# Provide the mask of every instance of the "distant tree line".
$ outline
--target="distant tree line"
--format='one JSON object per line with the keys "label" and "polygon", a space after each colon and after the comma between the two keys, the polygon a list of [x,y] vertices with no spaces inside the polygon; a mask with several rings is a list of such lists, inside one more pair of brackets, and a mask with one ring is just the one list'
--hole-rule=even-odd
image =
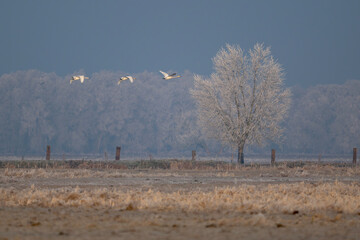
{"label": "distant tree line", "polygon": [[293,105],[290,112],[288,121],[286,123],[286,141],[284,145],[284,149],[289,152],[310,153],[337,153],[342,154],[351,152],[353,147],[360,147],[360,80],[350,80],[341,85],[330,84],[328,85],[320,85],[304,89],[297,87],[293,87]]}
{"label": "distant tree line", "polygon": [[[106,151],[114,151],[115,146],[122,146],[122,154],[135,156],[139,153],[168,156],[189,152],[193,149],[209,153],[231,153],[230,149],[213,140],[207,140],[197,125],[195,103],[188,90],[194,87],[194,75],[187,71],[179,79],[164,81],[159,73],[145,72],[132,75],[137,78],[133,84],[127,82],[117,85],[117,79],[125,73],[104,71],[92,74],[82,85],[79,81],[69,85],[71,76],[60,77],[53,73],[46,73],[35,70],[29,70],[5,74],[0,77],[0,154],[21,155],[31,154],[39,155],[44,153],[47,144],[51,145],[53,153],[77,154],[88,153],[100,154]],[[276,146],[282,151],[289,153],[347,153],[355,146],[360,146],[360,81],[354,80],[341,85],[321,85],[304,89],[297,87],[292,88],[293,97],[288,118],[284,122],[284,141]],[[268,152],[268,147],[262,148],[250,148],[248,153],[257,153]],[[80,70],[77,74],[84,73]]]}

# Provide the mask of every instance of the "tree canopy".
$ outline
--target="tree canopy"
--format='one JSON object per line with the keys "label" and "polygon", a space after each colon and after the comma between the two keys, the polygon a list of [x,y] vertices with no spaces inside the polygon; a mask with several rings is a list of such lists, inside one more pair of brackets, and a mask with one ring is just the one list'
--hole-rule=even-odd
{"label": "tree canopy", "polygon": [[281,67],[272,57],[269,47],[265,48],[262,44],[256,44],[252,50],[246,55],[240,47],[228,45],[219,51],[213,59],[214,67],[215,72],[207,79],[197,75],[195,78],[194,89],[190,92],[196,101],[198,109],[198,123],[209,137],[215,138],[238,149],[238,163],[244,163],[243,154],[244,147],[246,143],[250,144],[255,143],[262,145],[266,140],[280,138],[282,131],[280,124],[284,119],[290,106],[290,90],[283,87],[283,75]]}

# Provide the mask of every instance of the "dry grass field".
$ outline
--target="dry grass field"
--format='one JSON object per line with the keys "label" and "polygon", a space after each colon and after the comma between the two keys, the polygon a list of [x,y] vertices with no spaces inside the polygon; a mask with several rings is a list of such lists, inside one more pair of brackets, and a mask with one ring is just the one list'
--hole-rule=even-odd
{"label": "dry grass field", "polygon": [[360,239],[360,167],[310,164],[290,165],[285,163],[275,166],[253,166],[239,167],[227,165],[191,165],[187,162],[170,162],[165,169],[161,167],[138,166],[134,168],[92,165],[91,163],[82,163],[74,168],[64,165],[41,168],[32,165],[25,168],[15,164],[2,165],[0,169],[0,240],[9,239],[328,239]]}

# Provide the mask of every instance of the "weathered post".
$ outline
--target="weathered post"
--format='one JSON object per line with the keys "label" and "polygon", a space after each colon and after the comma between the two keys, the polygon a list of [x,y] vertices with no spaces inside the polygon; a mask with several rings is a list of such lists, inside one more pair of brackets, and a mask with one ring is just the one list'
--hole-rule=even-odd
{"label": "weathered post", "polygon": [[353,148],[353,164],[356,165],[357,157],[357,148]]}
{"label": "weathered post", "polygon": [[272,149],[271,152],[271,165],[274,165],[275,163],[275,149]]}
{"label": "weathered post", "polygon": [[196,150],[192,150],[192,161],[195,161],[196,159]]}
{"label": "weathered post", "polygon": [[318,163],[320,163],[321,162],[322,154],[319,154],[318,159]]}
{"label": "weathered post", "polygon": [[46,156],[46,160],[48,160],[49,162],[50,158],[51,150],[50,149],[50,145],[47,145]]}
{"label": "weathered post", "polygon": [[121,147],[117,146],[116,149],[116,155],[115,160],[120,160],[120,155]]}

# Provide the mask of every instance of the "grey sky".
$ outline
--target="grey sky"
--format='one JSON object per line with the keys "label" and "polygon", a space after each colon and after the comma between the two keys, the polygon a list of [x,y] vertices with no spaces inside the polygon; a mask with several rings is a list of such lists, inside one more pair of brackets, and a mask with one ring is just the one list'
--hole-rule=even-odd
{"label": "grey sky", "polygon": [[257,41],[271,46],[273,54],[284,67],[286,74],[286,85],[291,86],[295,85],[306,86],[331,83],[342,83],[350,79],[360,79],[360,0],[334,1],[293,1],[289,0],[279,1],[260,0],[234,1],[155,0],[149,1],[36,1],[1,0],[0,5],[0,75],[20,70],[35,69],[46,72],[54,72],[63,76],[82,69],[88,74],[104,70],[121,71],[132,73],[147,71],[172,70],[180,73],[186,70],[199,74],[208,75],[213,71],[211,59],[225,43],[237,44],[248,51]]}

